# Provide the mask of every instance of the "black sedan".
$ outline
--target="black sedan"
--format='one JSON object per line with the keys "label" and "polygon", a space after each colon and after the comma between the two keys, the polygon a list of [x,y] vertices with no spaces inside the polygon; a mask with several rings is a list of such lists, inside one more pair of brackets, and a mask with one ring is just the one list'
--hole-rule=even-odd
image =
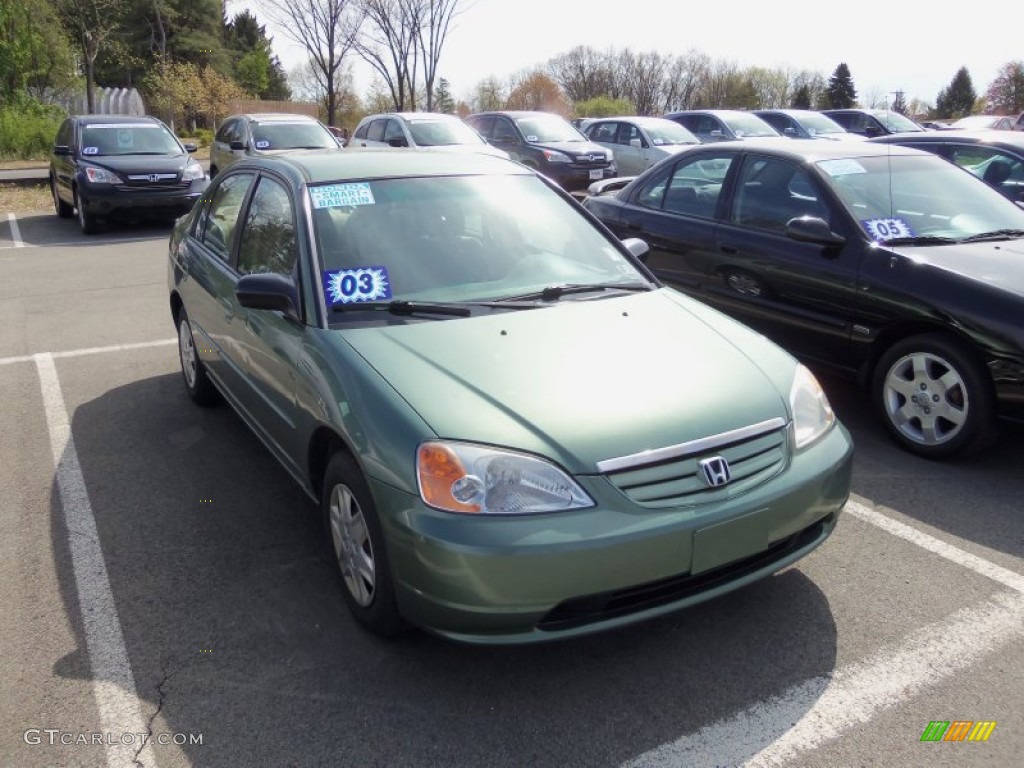
{"label": "black sedan", "polygon": [[948,131],[898,135],[879,137],[870,141],[901,145],[929,151],[939,155],[981,178],[1011,200],[1024,201],[1024,134],[1007,131],[980,130],[976,131]]}
{"label": "black sedan", "polygon": [[189,155],[197,149],[193,144],[183,145],[161,120],[151,116],[78,115],[67,118],[58,130],[50,160],[49,181],[56,214],[62,218],[69,218],[76,212],[83,234],[94,234],[100,218],[153,216],[175,218],[190,210],[206,189],[209,180],[202,166]]}
{"label": "black sedan", "polygon": [[664,281],[742,321],[809,361],[859,376],[891,435],[907,450],[936,459],[983,446],[994,435],[997,415],[1024,420],[1024,225],[1024,211],[974,177],[935,156],[914,149],[868,143],[744,141],[694,147],[661,162],[616,192],[602,193],[597,184],[583,205],[619,236],[646,238],[651,247],[647,263]]}

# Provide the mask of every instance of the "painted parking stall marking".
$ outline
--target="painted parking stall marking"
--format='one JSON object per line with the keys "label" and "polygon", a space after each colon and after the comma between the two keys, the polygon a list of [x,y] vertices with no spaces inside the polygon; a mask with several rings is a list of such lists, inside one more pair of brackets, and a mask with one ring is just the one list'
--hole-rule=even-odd
{"label": "painted parking stall marking", "polygon": [[14,245],[7,247],[19,248],[24,247],[25,244],[21,237],[20,229],[18,223],[16,214],[8,211],[7,216],[11,233],[11,239]]}

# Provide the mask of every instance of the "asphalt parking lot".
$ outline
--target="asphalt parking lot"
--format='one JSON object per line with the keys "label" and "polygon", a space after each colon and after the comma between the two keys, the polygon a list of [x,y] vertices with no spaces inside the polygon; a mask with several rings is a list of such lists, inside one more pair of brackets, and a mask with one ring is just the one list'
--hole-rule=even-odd
{"label": "asphalt parking lot", "polygon": [[[591,638],[517,648],[466,647],[414,632],[388,643],[365,633],[348,616],[312,504],[228,408],[197,409],[183,392],[168,306],[165,267],[168,225],[115,226],[90,239],[50,213],[12,216],[0,212],[0,646],[0,764],[16,766],[345,766],[1015,766],[1024,747],[1024,428],[1007,428],[992,451],[944,465],[914,458],[891,444],[851,383],[822,378],[834,407],[857,443],[853,497],[831,540],[805,560],[768,580],[668,618]],[[996,722],[987,741],[920,741],[931,721]]]}

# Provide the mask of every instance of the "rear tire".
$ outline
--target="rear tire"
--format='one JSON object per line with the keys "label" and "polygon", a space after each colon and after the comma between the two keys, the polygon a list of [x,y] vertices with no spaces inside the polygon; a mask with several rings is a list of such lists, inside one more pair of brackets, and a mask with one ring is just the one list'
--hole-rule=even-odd
{"label": "rear tire", "polygon": [[331,458],[325,471],[321,499],[323,521],[333,559],[343,582],[343,596],[350,611],[357,620],[373,633],[383,637],[392,637],[404,630],[405,624],[399,615],[382,527],[367,483],[352,457],[344,452],[336,452]]}
{"label": "rear tire", "polygon": [[942,459],[967,451],[976,451],[988,445],[996,435],[995,400],[992,385],[987,373],[969,347],[959,340],[944,334],[935,333],[915,336],[896,343],[880,357],[872,378],[872,398],[885,427],[904,449],[926,458]]}
{"label": "rear tire", "polygon": [[209,406],[214,405],[220,401],[220,394],[209,378],[204,365],[199,356],[195,346],[190,324],[186,311],[183,306],[178,313],[178,335],[179,359],[186,390],[193,401],[202,406]]}

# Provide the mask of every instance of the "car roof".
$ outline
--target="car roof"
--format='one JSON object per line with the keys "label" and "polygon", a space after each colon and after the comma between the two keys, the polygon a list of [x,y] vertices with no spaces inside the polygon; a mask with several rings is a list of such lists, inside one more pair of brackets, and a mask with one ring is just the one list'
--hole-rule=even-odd
{"label": "car roof", "polygon": [[774,137],[759,137],[743,140],[696,145],[684,151],[688,153],[704,150],[712,151],[730,148],[746,151],[755,150],[759,153],[768,154],[811,162],[816,162],[821,160],[878,156],[911,155],[925,156],[931,153],[900,145],[875,143],[870,141],[861,142],[845,141],[788,141],[782,144]]}
{"label": "car roof", "polygon": [[124,115],[92,114],[81,114],[72,116],[71,119],[78,121],[99,124],[118,124],[129,123],[150,122],[159,125],[163,125],[163,122],[154,116],[146,115],[140,116]]}
{"label": "car roof", "polygon": [[724,116],[741,115],[755,115],[754,111],[731,109],[712,109],[699,109],[685,110],[668,113],[664,116],[667,117],[671,116],[704,114]]}
{"label": "car roof", "polygon": [[1019,152],[1024,152],[1024,133],[1007,131],[981,130],[946,130],[924,133],[904,133],[872,138],[869,142],[880,143],[899,143],[903,141],[912,141],[916,143],[939,143],[955,141],[967,143],[986,144],[1011,148]]}
{"label": "car roof", "polygon": [[367,148],[359,151],[319,150],[300,150],[274,156],[246,159],[231,166],[231,170],[249,168],[277,169],[282,172],[296,174],[309,184],[336,181],[359,181],[389,178],[472,175],[532,175],[533,171],[513,161],[485,154],[425,152],[413,149]]}
{"label": "car roof", "polygon": [[561,115],[551,112],[546,112],[542,110],[492,110],[483,112],[475,113],[469,117],[487,116],[496,115],[501,115],[513,118],[513,119],[540,115],[548,115],[564,119]]}
{"label": "car roof", "polygon": [[318,122],[316,118],[302,113],[246,113],[246,114],[231,116],[234,117],[242,117],[252,122],[263,122],[284,121],[293,122],[297,120],[302,121]]}

